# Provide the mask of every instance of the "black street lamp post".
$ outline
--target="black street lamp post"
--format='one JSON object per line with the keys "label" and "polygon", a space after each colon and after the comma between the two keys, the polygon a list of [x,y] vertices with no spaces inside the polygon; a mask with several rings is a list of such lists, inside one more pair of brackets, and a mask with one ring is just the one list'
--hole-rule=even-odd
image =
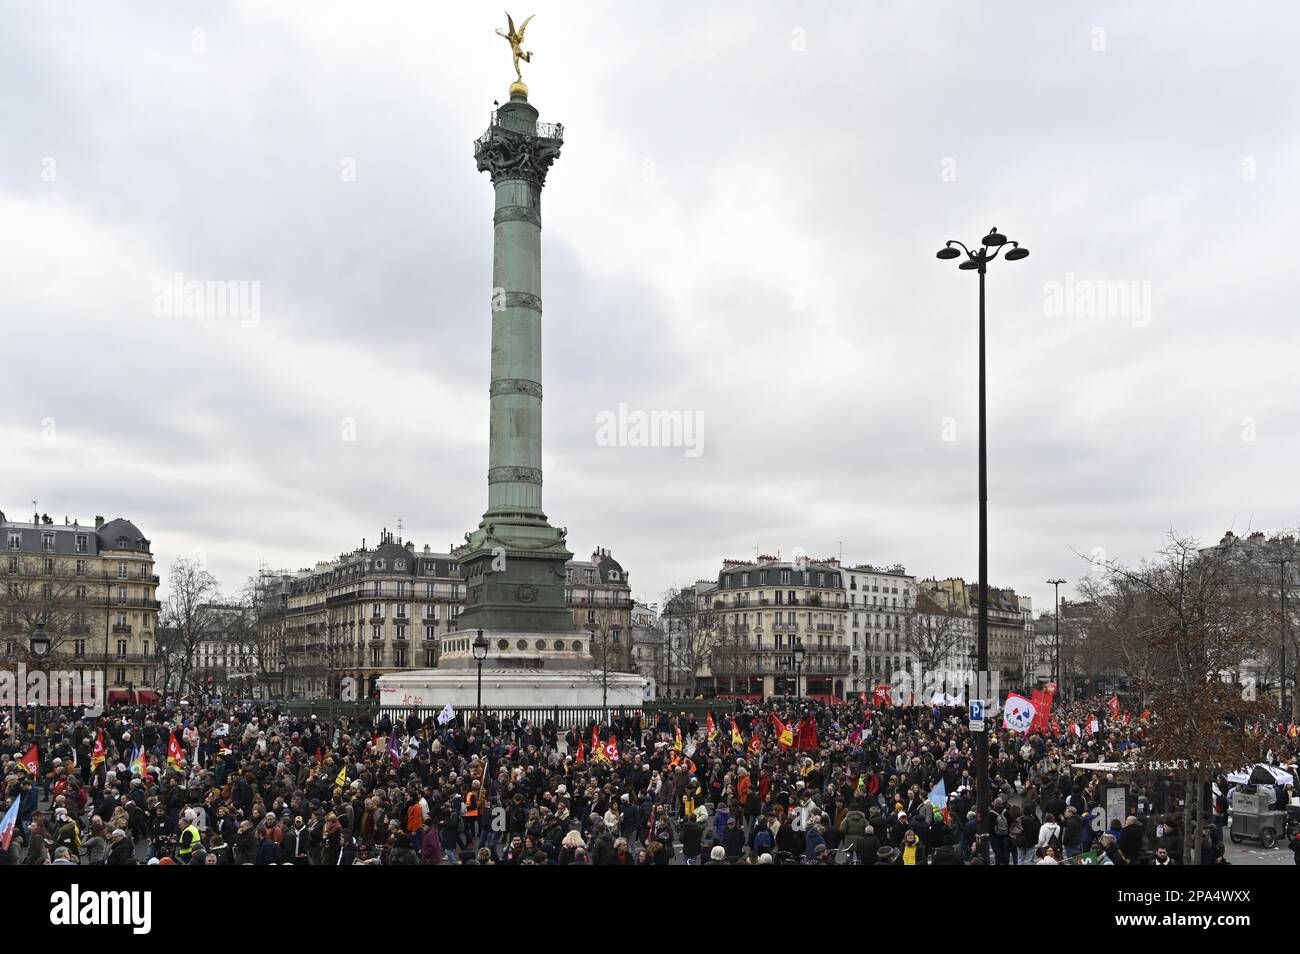
{"label": "black street lamp post", "polygon": [[[601,632],[601,647],[602,706],[602,721],[608,725],[608,705],[607,701],[608,689],[608,673],[609,669],[607,656],[608,650],[607,634]],[[593,626],[588,629],[594,642],[597,635],[597,627]]]}
{"label": "black street lamp post", "polygon": [[479,629],[476,636],[471,645],[473,656],[477,663],[477,718],[480,731],[483,731],[482,702],[482,667],[488,651],[488,643],[483,634],[483,630]]}
{"label": "black street lamp post", "polygon": [[[32,654],[38,663],[42,662],[48,653],[51,643],[43,624],[38,622],[30,637],[30,646]],[[35,703],[33,707],[33,737],[35,737],[39,729],[39,704]]]}
{"label": "black street lamp post", "polygon": [[1059,594],[1059,586],[1067,582],[1063,579],[1048,579],[1047,583],[1054,586],[1054,623],[1055,627],[1054,642],[1054,650],[1052,674],[1052,681],[1059,692],[1060,684],[1060,612],[1061,606]]}
{"label": "black street lamp post", "polygon": [[801,698],[801,672],[803,659],[806,651],[802,641],[801,637],[797,637],[792,652],[796,669],[796,673],[795,694],[796,698]]}
{"label": "black street lamp post", "polygon": [[[960,270],[977,271],[979,276],[978,391],[979,575],[978,648],[978,663],[981,673],[988,670],[987,476],[985,338],[985,277],[987,266],[1005,250],[1004,260],[1015,261],[1028,257],[1028,251],[998,232],[995,226],[981,241],[974,252],[961,243],[950,239],[936,257],[944,261],[966,257],[959,264]],[[981,825],[985,822],[989,800],[988,749],[987,732],[977,733],[975,742],[977,766],[977,819]]]}
{"label": "black street lamp post", "polygon": [[966,671],[966,675],[964,685],[964,698],[969,712],[970,702],[970,673],[975,669],[978,659],[976,648],[973,644],[970,645],[967,657],[969,664]]}

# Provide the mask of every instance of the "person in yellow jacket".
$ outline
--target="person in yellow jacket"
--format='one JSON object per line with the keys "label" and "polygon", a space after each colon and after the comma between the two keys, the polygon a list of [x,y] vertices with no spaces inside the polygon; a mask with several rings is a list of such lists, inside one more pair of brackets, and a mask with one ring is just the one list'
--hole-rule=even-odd
{"label": "person in yellow jacket", "polygon": [[177,856],[182,862],[187,862],[195,851],[202,847],[201,834],[196,823],[197,814],[191,809],[184,812],[184,819],[186,826],[181,832],[178,843]]}

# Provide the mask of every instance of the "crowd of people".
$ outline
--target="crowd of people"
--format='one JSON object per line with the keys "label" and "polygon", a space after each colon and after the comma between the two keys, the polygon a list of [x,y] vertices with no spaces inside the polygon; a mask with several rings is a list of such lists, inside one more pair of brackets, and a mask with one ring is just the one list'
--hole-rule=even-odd
{"label": "crowd of people", "polygon": [[[70,710],[43,711],[39,728],[24,709],[7,714],[0,748],[8,818],[0,864],[414,865],[427,864],[936,864],[1171,864],[1182,860],[1184,829],[1179,792],[1165,779],[1128,776],[1128,817],[1100,823],[1103,788],[1117,780],[1105,771],[1074,766],[1124,761],[1143,745],[1146,719],[1115,718],[1101,698],[1063,706],[1047,731],[1016,733],[987,723],[991,807],[983,819],[976,818],[974,743],[964,707],[881,705],[865,698],[842,703],[721,701],[704,717],[663,709],[611,715],[605,723],[567,726],[491,714],[479,726],[459,715],[321,719],[263,705],[120,708],[91,719]],[[1222,837],[1230,786],[1221,780],[1201,862],[1225,864]],[[1278,761],[1294,761],[1294,743],[1279,739]]]}

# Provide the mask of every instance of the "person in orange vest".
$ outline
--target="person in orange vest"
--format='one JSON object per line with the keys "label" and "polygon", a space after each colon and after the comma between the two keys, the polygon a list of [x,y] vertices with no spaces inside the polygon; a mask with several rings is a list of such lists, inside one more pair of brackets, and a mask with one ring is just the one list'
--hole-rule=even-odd
{"label": "person in orange vest", "polygon": [[481,783],[479,779],[473,779],[464,799],[465,806],[464,817],[465,822],[464,835],[467,845],[475,845],[478,834],[478,819],[481,800]]}

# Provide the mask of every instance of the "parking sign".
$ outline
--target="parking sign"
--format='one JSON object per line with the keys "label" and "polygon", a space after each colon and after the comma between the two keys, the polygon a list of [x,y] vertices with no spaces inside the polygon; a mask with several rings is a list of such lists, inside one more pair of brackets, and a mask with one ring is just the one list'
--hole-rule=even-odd
{"label": "parking sign", "polygon": [[971,699],[969,702],[969,729],[973,732],[984,732],[984,727],[985,701],[981,699]]}

